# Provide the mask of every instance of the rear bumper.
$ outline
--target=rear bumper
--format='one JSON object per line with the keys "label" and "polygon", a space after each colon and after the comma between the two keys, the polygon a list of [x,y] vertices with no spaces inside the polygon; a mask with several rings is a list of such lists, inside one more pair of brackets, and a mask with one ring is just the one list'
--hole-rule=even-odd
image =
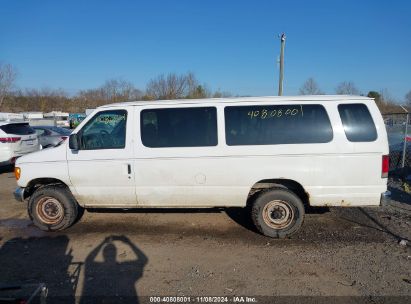
{"label": "rear bumper", "polygon": [[391,192],[389,191],[385,191],[385,192],[381,194],[380,205],[381,206],[386,206],[390,203],[391,197]]}
{"label": "rear bumper", "polygon": [[20,202],[24,202],[24,188],[18,187],[17,187],[13,193],[16,200]]}

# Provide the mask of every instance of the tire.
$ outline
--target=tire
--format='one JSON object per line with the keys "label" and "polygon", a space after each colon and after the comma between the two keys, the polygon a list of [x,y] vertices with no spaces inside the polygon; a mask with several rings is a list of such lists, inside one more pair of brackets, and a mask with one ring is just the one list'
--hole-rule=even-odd
{"label": "tire", "polygon": [[251,214],[252,220],[259,232],[266,236],[274,238],[284,238],[289,236],[298,231],[303,223],[305,211],[304,210],[304,206],[300,198],[290,190],[281,188],[262,190],[256,197],[251,206]]}
{"label": "tire", "polygon": [[48,185],[50,186],[45,186],[38,189],[33,193],[29,200],[28,207],[28,213],[35,226],[44,231],[56,231],[63,230],[71,226],[82,214],[80,207],[66,186],[62,185]]}

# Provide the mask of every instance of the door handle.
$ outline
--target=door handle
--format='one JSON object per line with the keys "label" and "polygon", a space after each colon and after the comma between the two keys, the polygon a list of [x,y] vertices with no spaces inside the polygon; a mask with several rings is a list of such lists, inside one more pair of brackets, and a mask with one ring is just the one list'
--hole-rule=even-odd
{"label": "door handle", "polygon": [[127,164],[127,173],[130,174],[131,174],[131,164]]}

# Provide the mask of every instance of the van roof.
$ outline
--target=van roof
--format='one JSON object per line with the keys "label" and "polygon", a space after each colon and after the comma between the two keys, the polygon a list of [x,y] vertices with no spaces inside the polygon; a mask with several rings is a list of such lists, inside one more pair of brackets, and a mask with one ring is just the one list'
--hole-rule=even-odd
{"label": "van roof", "polygon": [[[272,96],[250,97],[241,97],[219,98],[191,99],[158,100],[155,101],[155,105],[168,104],[187,104],[200,103],[204,104],[211,103],[222,103],[245,102],[257,102],[278,101],[285,102],[308,101],[314,101],[318,102],[325,101],[331,101],[368,100],[374,100],[371,98],[363,96],[347,95],[300,95],[298,96]],[[136,106],[153,105],[153,101],[131,101],[127,102],[108,104],[99,107],[101,108],[117,106],[119,107],[126,106]]]}

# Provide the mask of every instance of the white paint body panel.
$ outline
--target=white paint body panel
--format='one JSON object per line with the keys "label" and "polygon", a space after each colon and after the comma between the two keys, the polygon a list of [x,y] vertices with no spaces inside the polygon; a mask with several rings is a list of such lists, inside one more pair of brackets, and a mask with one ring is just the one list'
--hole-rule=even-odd
{"label": "white paint body panel", "polygon": [[[74,134],[98,111],[112,109],[124,109],[128,110],[126,148],[122,150],[72,151],[68,148],[68,141],[61,146],[66,150],[67,158],[54,170],[47,170],[48,175],[55,178],[59,177],[66,182],[81,205],[96,207],[188,207],[245,206],[248,194],[252,186],[259,181],[269,179],[289,179],[301,184],[309,196],[309,203],[314,206],[362,206],[379,205],[381,193],[387,190],[387,180],[381,177],[382,156],[388,154],[388,143],[384,123],[380,113],[373,100],[364,97],[332,96],[301,96],[299,97],[269,97],[169,101],[125,103],[105,106],[98,109],[78,126]],[[330,143],[245,146],[226,146],[225,141],[224,107],[235,105],[269,105],[271,104],[322,104],[326,109],[333,128],[333,139]],[[142,144],[140,134],[140,110],[152,108],[195,107],[212,106],[217,107],[218,131],[218,145],[213,147],[167,148],[147,148]],[[367,143],[353,143],[348,141],[345,135],[337,107],[340,103],[363,103],[367,105],[376,126],[378,137],[376,141]],[[38,164],[33,164],[28,157],[18,161],[18,165],[22,168],[22,179],[18,182],[23,188],[30,179],[38,177],[37,169],[42,166],[44,160],[37,160]],[[127,175],[127,163],[131,165],[133,174]]]}
{"label": "white paint body panel", "polygon": [[28,183],[34,179],[43,178],[53,178],[61,181],[70,187],[71,183],[69,179],[66,156],[66,141],[59,146],[45,149],[20,157],[15,164],[22,169],[21,177],[18,181],[18,185],[22,187],[26,187]]}
{"label": "white paint body panel", "polygon": [[75,191],[76,200],[83,206],[100,206],[105,207],[128,206],[136,206],[137,202],[136,200],[134,176],[128,173],[128,165],[133,163],[133,134],[135,129],[132,109],[127,111],[126,140],[126,144],[124,149],[83,150],[76,151],[70,150],[67,145],[67,157],[68,169],[71,183]]}

